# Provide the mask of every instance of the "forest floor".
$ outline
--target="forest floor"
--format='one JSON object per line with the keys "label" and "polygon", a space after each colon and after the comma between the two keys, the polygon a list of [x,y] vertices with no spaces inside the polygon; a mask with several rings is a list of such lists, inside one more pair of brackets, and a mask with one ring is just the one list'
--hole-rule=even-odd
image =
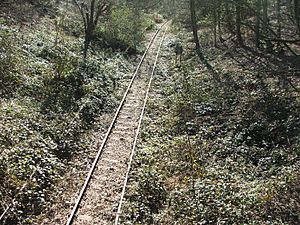
{"label": "forest floor", "polygon": [[[215,49],[208,40],[210,30],[200,30],[204,53],[210,69],[195,55],[191,33],[175,25],[173,31],[168,36],[164,46],[143,126],[133,168],[131,172],[121,224],[279,224],[295,225],[300,223],[300,150],[300,130],[299,57],[281,56],[238,46],[231,39]],[[175,65],[175,57],[172,46],[178,41],[184,43],[184,55],[181,67]],[[212,78],[215,74],[219,74],[220,82]]]}
{"label": "forest floor", "polygon": [[[231,37],[213,48],[210,29],[200,29],[200,37],[206,62],[201,61],[195,53],[191,33],[176,22],[164,43],[149,101],[125,199],[121,224],[249,224],[300,225],[300,81],[300,59],[287,52],[283,53],[278,50],[267,52],[261,49],[238,47]],[[108,127],[137,61],[117,51],[108,50],[93,46],[93,54],[86,62],[82,62],[81,49],[83,41],[80,37],[80,20],[56,20],[47,9],[31,9],[28,4],[18,5],[10,12],[6,7],[0,19],[0,131],[0,214],[8,209],[4,217],[4,224],[63,224],[93,160],[99,145]],[[181,66],[175,63],[174,46],[179,40],[185,49]],[[290,45],[293,50],[300,53],[299,45]],[[14,17],[10,13],[18,13]]]}

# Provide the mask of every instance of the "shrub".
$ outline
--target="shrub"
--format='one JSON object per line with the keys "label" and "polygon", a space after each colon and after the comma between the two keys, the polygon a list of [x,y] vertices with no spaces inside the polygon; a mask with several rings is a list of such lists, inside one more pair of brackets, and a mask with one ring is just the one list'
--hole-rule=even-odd
{"label": "shrub", "polygon": [[154,20],[151,16],[145,15],[143,19],[142,25],[144,30],[150,30],[154,28],[156,24]]}
{"label": "shrub", "polygon": [[92,57],[85,61],[76,61],[69,63],[64,63],[64,65],[56,65],[55,68],[57,67],[60,75],[45,81],[46,96],[47,96],[43,104],[43,110],[51,110],[55,112],[73,112],[80,111],[83,120],[88,123],[92,122],[95,117],[103,111],[109,101],[110,95],[114,89],[114,78],[105,71],[104,60],[97,57]]}
{"label": "shrub", "polygon": [[14,38],[11,32],[7,30],[0,30],[0,96],[4,96],[11,95],[11,92],[20,84],[21,80],[21,79],[18,73],[18,63],[17,52],[14,45]]}
{"label": "shrub", "polygon": [[130,201],[135,203],[135,204],[126,209],[128,214],[130,214],[129,219],[133,220],[139,224],[153,224],[153,215],[157,214],[163,207],[165,203],[166,199],[166,191],[163,185],[162,179],[159,174],[154,171],[150,169],[145,169],[138,173],[139,177],[137,185],[134,190],[134,193],[127,199]]}
{"label": "shrub", "polygon": [[140,44],[143,37],[142,19],[138,13],[131,8],[127,6],[114,7],[111,14],[105,23],[103,27],[98,27],[96,31],[96,42],[103,46],[110,47],[114,49],[119,49],[123,51],[125,50],[136,51]]}
{"label": "shrub", "polygon": [[[66,34],[78,37],[83,34],[84,30],[84,28],[80,16],[76,14],[69,14],[66,10],[60,9],[62,11],[59,11],[59,16],[55,19],[57,19],[56,24],[57,28],[56,29],[62,28],[65,32]],[[69,16],[66,16],[67,15]]]}
{"label": "shrub", "polygon": [[157,13],[154,13],[153,16],[154,21],[157,23],[162,23],[164,18],[163,17],[163,16]]}
{"label": "shrub", "polygon": [[[0,112],[0,152],[1,150],[0,165],[1,180],[0,189],[1,197],[2,201],[0,203],[2,209],[11,203],[12,199],[16,199],[13,205],[5,216],[7,220],[5,224],[17,224],[17,221],[22,221],[29,214],[39,213],[47,201],[47,194],[62,167],[62,165],[57,157],[53,154],[58,147],[51,139],[44,137],[42,132],[45,122],[34,106],[38,104],[27,99],[20,100],[12,100],[2,104]],[[20,190],[21,186],[24,189]]]}
{"label": "shrub", "polygon": [[106,110],[109,105],[111,95],[114,89],[115,78],[110,75],[108,71],[105,71],[104,60],[96,57],[92,58],[85,62],[82,62],[77,69],[78,75],[84,78],[82,87],[83,95],[80,102],[82,110],[81,111],[81,116],[84,122],[89,123],[93,122],[97,115]]}

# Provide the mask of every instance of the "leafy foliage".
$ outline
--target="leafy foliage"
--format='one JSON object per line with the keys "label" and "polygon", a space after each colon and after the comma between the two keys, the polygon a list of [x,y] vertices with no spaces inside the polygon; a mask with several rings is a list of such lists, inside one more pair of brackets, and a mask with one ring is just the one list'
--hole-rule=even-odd
{"label": "leafy foliage", "polygon": [[16,55],[17,55],[17,51],[14,46],[13,43],[15,38],[14,37],[12,32],[7,29],[2,29],[4,30],[0,30],[0,95],[2,96],[6,96],[10,95],[13,90],[18,86],[21,81],[21,79],[19,75],[18,60],[19,60]]}
{"label": "leafy foliage", "polygon": [[[144,127],[129,185],[122,221],[125,224],[276,224],[297,224],[299,220],[299,139],[300,129],[299,116],[300,104],[295,92],[281,88],[276,79],[266,78],[250,70],[240,69],[238,64],[234,63],[230,57],[222,57],[214,62],[216,68],[220,73],[222,85],[216,85],[209,72],[201,67],[197,69],[198,62],[192,58],[179,68],[172,67],[169,55],[172,40],[166,40],[162,61],[155,84],[155,89],[149,102],[148,113],[144,121]],[[148,191],[160,187],[158,192],[147,192],[139,188],[146,183],[150,184],[153,179],[161,183],[148,187]],[[149,198],[162,199],[162,203],[154,210],[147,204]],[[149,171],[156,176],[147,178]]]}
{"label": "leafy foliage", "polygon": [[114,49],[126,50],[135,51],[141,46],[141,42],[143,37],[143,25],[142,27],[143,20],[138,12],[132,8],[125,6],[118,6],[113,8],[111,14],[103,26],[99,26],[96,32],[96,37],[99,44],[105,46],[110,47]]}
{"label": "leafy foliage", "polygon": [[123,88],[119,83],[131,70],[131,65],[121,54],[102,51],[94,55],[83,61],[81,57],[81,40],[65,34],[63,30],[56,32],[49,31],[48,26],[54,22],[50,19],[44,18],[32,32],[27,30],[17,33],[8,27],[0,32],[0,76],[1,85],[0,108],[0,174],[1,178],[0,193],[1,198],[0,207],[0,215],[9,206],[10,206],[3,219],[3,224],[31,224],[34,217],[39,214],[54,201],[52,193],[56,190],[57,182],[68,168],[68,161],[72,161],[72,157],[85,146],[81,141],[83,136],[92,128],[97,117],[105,112],[110,112],[116,105],[116,92]]}

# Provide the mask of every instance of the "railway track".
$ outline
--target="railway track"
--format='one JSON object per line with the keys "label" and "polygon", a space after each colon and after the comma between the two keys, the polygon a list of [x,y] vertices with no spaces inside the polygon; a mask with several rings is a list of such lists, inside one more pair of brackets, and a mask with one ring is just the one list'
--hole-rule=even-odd
{"label": "railway track", "polygon": [[138,135],[142,121],[150,88],[159,54],[169,22],[165,22],[156,32],[153,36],[130,82],[122,100],[98,152],[91,168],[87,176],[84,184],[79,194],[72,211],[67,221],[66,225],[93,225],[119,224],[119,218],[129,173],[136,145],[138,139]]}

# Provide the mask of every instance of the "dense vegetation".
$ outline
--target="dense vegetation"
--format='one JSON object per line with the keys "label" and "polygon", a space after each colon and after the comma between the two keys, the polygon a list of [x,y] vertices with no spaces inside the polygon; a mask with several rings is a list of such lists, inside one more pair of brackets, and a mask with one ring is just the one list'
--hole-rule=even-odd
{"label": "dense vegetation", "polygon": [[[139,147],[135,159],[122,220],[123,224],[300,224],[299,203],[300,184],[299,167],[300,130],[299,67],[299,34],[297,30],[297,9],[293,8],[296,2],[268,1],[266,24],[260,16],[263,8],[257,12],[254,4],[267,1],[174,1],[179,14],[173,25],[173,30],[166,40],[164,51],[144,125]],[[173,54],[173,47],[178,42],[183,42],[185,53],[182,65],[176,65]],[[260,28],[255,30],[256,18],[259,18]],[[188,32],[197,27],[196,33]],[[196,25],[191,25],[194,18]]]}
{"label": "dense vegetation", "polygon": [[[5,1],[1,3],[0,34],[0,160],[0,193],[1,198],[0,205],[1,224],[29,224],[34,215],[40,214],[45,208],[49,206],[54,198],[57,182],[72,166],[69,162],[78,153],[87,150],[90,143],[86,143],[84,137],[87,132],[92,129],[97,118],[100,114],[112,112],[117,105],[121,92],[131,73],[134,61],[122,51],[130,49],[131,54],[140,52],[144,48],[140,41],[143,37],[143,31],[154,24],[150,17],[135,14],[132,8],[125,6],[111,8],[109,12],[101,17],[101,22],[97,27],[88,57],[83,58],[84,29],[80,16],[72,4],[61,2],[60,4],[50,1]],[[130,34],[127,29],[133,29]],[[21,10],[25,14],[18,14]]]}
{"label": "dense vegetation", "polygon": [[[36,217],[48,210],[61,193],[58,189],[59,183],[68,171],[76,167],[75,158],[88,156],[91,137],[87,138],[93,129],[106,126],[105,122],[97,120],[100,115],[113,113],[135,64],[134,60],[145,48],[142,42],[147,31],[155,27],[155,21],[161,21],[162,17],[157,12],[173,19],[172,31],[166,37],[156,77],[132,170],[122,217],[123,224],[300,224],[300,219],[300,128],[299,67],[300,9],[299,0],[222,0],[108,1],[5,0],[0,2],[0,207],[0,221],[4,224],[33,224]],[[184,49],[183,60],[175,62],[174,47],[180,42]]]}

